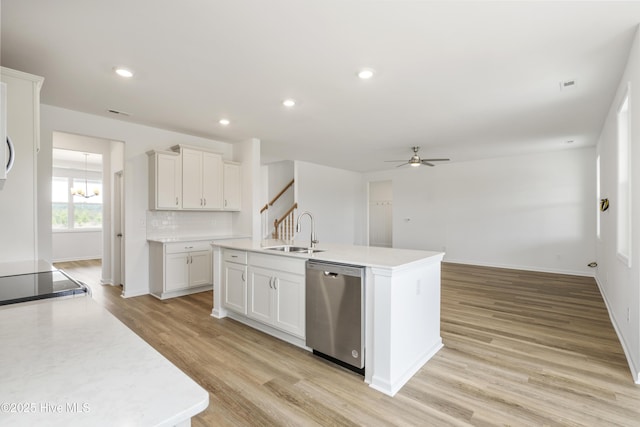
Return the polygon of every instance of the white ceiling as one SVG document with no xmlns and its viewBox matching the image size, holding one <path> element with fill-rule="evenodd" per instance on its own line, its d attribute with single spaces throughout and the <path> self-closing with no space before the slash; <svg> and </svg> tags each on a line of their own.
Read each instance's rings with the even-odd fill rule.
<svg viewBox="0 0 640 427">
<path fill-rule="evenodd" d="M 449 157 L 455 161 L 594 145 L 622 72 L 640 16 L 640 2 L 457 2 L 345 0 L 106 0 L 1 0 L 1 65 L 44 76 L 42 103 L 231 142 L 257 137 L 262 141 L 263 160 L 298 159 L 362 172 L 394 167 L 383 160 L 410 158 L 412 145 L 420 145 L 422 157 Z M 137 73 L 128 82 L 112 73 L 114 65 L 126 65 Z M 364 66 L 377 70 L 370 81 L 359 80 L 355 73 Z M 575 88 L 560 91 L 560 81 L 576 79 Z M 299 105 L 289 111 L 280 102 L 291 96 Z M 128 118 L 107 113 L 108 108 L 132 113 Z M 226 128 L 217 123 L 222 116 L 232 121 Z"/>
</svg>

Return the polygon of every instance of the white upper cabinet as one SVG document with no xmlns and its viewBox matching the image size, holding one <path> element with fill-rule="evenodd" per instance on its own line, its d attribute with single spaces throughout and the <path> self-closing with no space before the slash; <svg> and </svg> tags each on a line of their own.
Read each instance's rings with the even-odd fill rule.
<svg viewBox="0 0 640 427">
<path fill-rule="evenodd" d="M 170 151 L 162 151 L 154 150 L 147 152 L 149 156 L 149 210 L 158 210 L 239 211 L 241 202 L 241 170 L 239 162 L 223 161 L 221 154 L 197 148 L 180 145 L 172 146 Z"/>
<path fill-rule="evenodd" d="M 180 209 L 181 205 L 182 183 L 182 165 L 179 153 L 171 152 L 151 151 L 147 153 L 149 156 L 149 210 L 171 210 Z"/>
<path fill-rule="evenodd" d="M 189 148 L 181 148 L 182 156 L 182 168 L 183 172 L 182 185 L 182 193 L 183 197 L 182 204 L 182 209 L 215 210 L 222 209 L 223 205 L 223 176 L 222 157 L 220 154 L 197 150 Z"/>
<path fill-rule="evenodd" d="M 234 210 L 239 211 L 241 207 L 241 187 L 240 164 L 229 162 L 224 162 L 223 170 L 224 182 L 224 210 Z"/>
</svg>

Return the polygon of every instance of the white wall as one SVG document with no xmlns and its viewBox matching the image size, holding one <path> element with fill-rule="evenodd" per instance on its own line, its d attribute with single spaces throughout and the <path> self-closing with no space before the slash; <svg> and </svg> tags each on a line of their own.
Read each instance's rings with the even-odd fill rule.
<svg viewBox="0 0 640 427">
<path fill-rule="evenodd" d="M 393 185 L 392 181 L 374 181 L 369 183 L 368 196 L 368 243 L 370 246 L 393 247 Z"/>
<path fill-rule="evenodd" d="M 51 178 L 51 158 L 52 136 L 54 131 L 66 132 L 124 142 L 124 173 L 125 223 L 124 242 L 126 258 L 126 271 L 124 296 L 134 296 L 148 293 L 148 245 L 146 239 L 146 228 L 148 201 L 148 157 L 145 152 L 152 149 L 166 149 L 178 143 L 209 148 L 222 153 L 224 159 L 233 160 L 231 144 L 126 122 L 46 105 L 42 105 L 41 118 L 41 152 L 48 153 L 48 164 L 46 160 L 47 155 L 38 158 L 38 182 L 39 226 L 39 236 L 47 236 L 48 245 L 41 241 L 40 252 L 42 258 L 51 260 L 51 227 L 50 222 Z"/>
<path fill-rule="evenodd" d="M 393 247 L 446 251 L 445 261 L 586 275 L 593 274 L 586 265 L 595 259 L 595 166 L 595 148 L 567 150 L 515 157 L 507 157 L 476 161 L 442 164 L 434 168 L 405 168 L 369 174 L 365 178 L 368 182 L 389 179 L 393 181 Z"/>
<path fill-rule="evenodd" d="M 598 265 L 596 278 L 608 307 L 609 312 L 626 354 L 636 383 L 640 383 L 640 193 L 640 107 L 640 57 L 640 36 L 637 32 L 626 68 L 619 85 L 601 134 L 598 145 L 598 153 L 600 157 L 600 178 L 601 198 L 608 198 L 610 202 L 610 209 L 600 215 L 601 225 L 600 237 L 597 241 L 597 257 Z M 630 97 L 631 131 L 631 185 L 632 213 L 631 236 L 631 268 L 616 255 L 617 215 L 617 110 L 624 96 L 628 82 L 631 86 Z"/>
<path fill-rule="evenodd" d="M 103 248 L 102 231 L 72 231 L 68 232 L 54 232 L 52 236 L 53 254 L 52 262 L 98 259 L 102 258 Z"/>
<path fill-rule="evenodd" d="M 362 174 L 305 162 L 295 161 L 295 199 L 298 204 L 298 214 L 308 210 L 314 215 L 317 235 L 320 243 L 363 244 L 366 227 L 366 216 L 365 204 L 366 196 L 362 179 Z M 310 220 L 305 217 L 302 221 L 302 230 L 295 239 L 308 242 L 310 234 Z"/>
<path fill-rule="evenodd" d="M 241 189 L 242 193 L 241 202 L 241 211 L 233 214 L 233 234 L 241 236 L 250 236 L 258 242 L 261 238 L 261 227 L 259 211 L 261 206 L 260 193 L 260 187 L 262 175 L 262 171 L 260 163 L 261 154 L 261 144 L 259 139 L 252 138 L 241 143 L 234 144 L 234 160 L 242 163 L 241 170 Z"/>
<path fill-rule="evenodd" d="M 282 161 L 269 164 L 267 179 L 268 179 L 267 192 L 263 198 L 263 205 L 271 201 L 294 177 L 294 171 L 295 169 L 293 161 Z M 294 186 L 290 187 L 278 200 L 273 206 L 270 206 L 267 212 L 267 220 L 272 232 L 273 230 L 273 223 L 289 210 L 295 202 L 295 182 Z"/>
</svg>

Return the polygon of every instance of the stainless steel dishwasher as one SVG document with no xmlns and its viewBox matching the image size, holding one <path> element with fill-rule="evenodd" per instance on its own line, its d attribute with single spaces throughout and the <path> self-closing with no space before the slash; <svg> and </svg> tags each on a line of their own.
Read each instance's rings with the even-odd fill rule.
<svg viewBox="0 0 640 427">
<path fill-rule="evenodd" d="M 364 310 L 363 305 L 364 297 L 364 268 L 359 266 L 339 264 L 308 260 L 306 267 L 306 345 L 313 349 L 314 354 L 321 356 L 364 375 Z"/>
</svg>

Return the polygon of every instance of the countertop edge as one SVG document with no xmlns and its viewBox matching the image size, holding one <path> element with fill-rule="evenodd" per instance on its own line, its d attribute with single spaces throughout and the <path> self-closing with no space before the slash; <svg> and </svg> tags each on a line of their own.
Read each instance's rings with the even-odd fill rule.
<svg viewBox="0 0 640 427">
<path fill-rule="evenodd" d="M 233 240 L 214 240 L 210 245 L 217 247 L 285 257 L 301 259 L 311 259 L 322 261 L 354 265 L 387 270 L 398 272 L 428 260 L 429 263 L 442 262 L 445 252 L 394 248 L 386 248 L 352 245 L 319 245 L 318 249 L 322 251 L 311 254 L 303 253 L 273 251 L 266 249 L 270 247 L 287 244 L 292 242 L 269 241 L 265 244 L 255 242 L 250 239 L 237 239 Z M 357 251 L 370 251 L 372 250 L 383 253 L 401 252 L 406 254 L 408 260 L 401 262 L 381 262 L 372 260 L 372 256 L 361 255 L 359 260 Z M 345 254 L 348 251 L 354 251 L 349 254 Z"/>
</svg>

